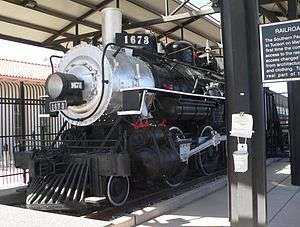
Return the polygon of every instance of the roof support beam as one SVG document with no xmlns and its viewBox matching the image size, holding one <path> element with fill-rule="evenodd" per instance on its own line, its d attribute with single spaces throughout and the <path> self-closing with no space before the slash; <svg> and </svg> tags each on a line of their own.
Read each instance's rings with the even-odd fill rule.
<svg viewBox="0 0 300 227">
<path fill-rule="evenodd" d="M 268 4 L 276 3 L 280 2 L 284 2 L 288 0 L 259 0 L 259 5 Z"/>
<path fill-rule="evenodd" d="M 163 34 L 160 35 L 156 38 L 160 39 L 164 37 L 166 35 L 168 35 L 182 28 L 187 25 L 196 21 L 200 18 L 198 17 L 194 17 L 192 18 L 191 18 L 188 20 L 184 22 L 183 22 L 181 26 L 179 25 L 176 26 L 168 30 Z"/>
<path fill-rule="evenodd" d="M 93 11 L 98 11 L 97 6 L 85 1 L 81 0 L 68 0 L 70 1 L 78 4 L 89 8 L 95 10 Z"/>
<path fill-rule="evenodd" d="M 62 19 L 69 21 L 87 26 L 95 29 L 99 29 L 99 24 L 93 23 L 95 22 L 85 21 L 87 20 L 81 21 L 77 20 L 77 18 L 60 12 L 40 5 L 39 4 L 33 8 L 26 7 L 23 3 L 22 5 L 22 1 L 18 0 L 1 0 L 3 1 L 29 9 L 35 11 L 56 17 Z"/>
<path fill-rule="evenodd" d="M 123 19 L 126 20 L 130 21 L 132 23 L 125 25 L 123 25 L 123 30 L 134 28 L 131 25 L 142 23 L 144 23 L 136 20 L 127 16 L 123 15 Z M 94 31 L 96 32 L 91 32 L 82 34 L 77 37 L 80 39 L 82 39 L 90 37 L 100 37 L 101 35 L 101 31 Z M 55 40 L 51 43 L 55 44 L 58 44 L 68 42 L 72 40 L 73 39 L 67 38 L 61 38 L 63 39 Z M 148 26 L 143 27 L 146 28 L 158 34 L 162 34 L 165 32 L 160 29 Z M 169 38 L 177 40 L 179 37 L 172 34 L 167 35 Z M 139 27 L 141 27 L 140 25 Z"/>
<path fill-rule="evenodd" d="M 181 4 L 172 11 L 169 15 L 174 15 L 175 14 L 187 4 L 190 0 L 184 0 Z"/>
<path fill-rule="evenodd" d="M 189 12 L 173 15 L 167 16 L 163 16 L 159 18 L 153 19 L 151 19 L 147 21 L 143 21 L 132 24 L 130 24 L 129 28 L 126 29 L 133 28 L 135 28 L 148 26 L 166 23 L 169 22 L 173 22 L 179 26 L 182 26 L 183 23 L 179 23 L 176 21 L 183 20 L 194 18 L 197 20 L 201 17 L 206 16 L 204 15 L 209 15 L 216 12 L 212 9 L 210 10 L 205 11 L 190 13 Z M 185 28 L 188 30 L 190 29 Z"/>
<path fill-rule="evenodd" d="M 286 18 L 287 14 L 287 10 L 280 2 L 276 2 L 278 3 L 275 3 L 282 13 L 284 17 L 285 16 Z"/>
<path fill-rule="evenodd" d="M 164 12 L 158 11 L 157 11 L 150 6 L 140 2 L 141 1 L 133 0 L 126 0 L 129 2 L 137 6 L 147 10 L 148 11 L 158 16 L 164 15 Z M 202 36 L 202 37 L 211 41 L 215 43 L 219 43 L 221 41 L 216 39 L 198 31 L 196 31 L 190 28 L 184 28 L 187 30 L 197 35 Z M 181 23 L 179 22 L 173 22 L 177 25 L 181 25 Z M 187 19 L 186 17 L 185 19 Z"/>
<path fill-rule="evenodd" d="M 123 21 L 126 20 L 130 21 L 132 23 L 125 25 L 123 25 L 123 30 L 128 29 L 142 27 L 146 28 L 148 26 L 159 23 L 162 23 L 163 21 L 162 19 L 156 20 L 151 20 L 147 22 L 140 22 L 131 18 L 130 18 L 127 16 L 123 15 Z M 91 9 L 97 10 L 96 5 L 94 5 L 88 2 L 80 0 L 68 0 L 76 3 L 90 8 Z M 89 33 L 84 34 L 80 37 L 90 37 L 92 36 L 96 38 L 94 39 L 99 39 L 97 38 L 101 37 L 101 29 L 99 29 L 100 31 Z M 151 27 L 150 29 L 156 33 L 158 34 L 162 34 L 164 32 L 158 29 L 155 29 Z M 60 41 L 66 40 L 68 39 L 62 39 L 60 40 L 56 40 L 61 43 L 63 43 Z M 119 4 L 118 0 L 116 1 L 116 5 L 120 5 Z M 176 39 L 178 37 L 173 36 L 172 39 Z M 86 36 L 90 34 L 92 35 L 88 36 Z"/>
<path fill-rule="evenodd" d="M 123 25 L 123 30 L 131 29 L 140 27 L 147 28 L 158 34 L 159 34 L 158 39 L 162 38 L 162 37 L 166 36 L 172 39 L 180 39 L 177 36 L 170 34 L 178 30 L 183 26 L 185 26 L 191 23 L 192 23 L 200 18 L 204 15 L 207 15 L 204 13 L 198 14 L 182 13 L 184 14 L 179 14 L 171 16 L 164 17 L 141 22 L 142 21 L 137 21 L 132 18 L 130 18 L 127 16 L 123 15 L 123 19 L 128 20 L 132 23 L 126 24 L 128 25 Z M 150 26 L 179 20 L 187 19 L 187 18 L 191 18 L 182 23 L 178 23 L 178 25 L 171 29 L 167 31 L 163 31 L 159 29 Z M 96 32 L 92 32 L 79 35 L 79 38 L 84 38 L 97 36 L 98 37 L 102 36 L 101 35 L 101 31 L 94 31 Z M 71 40 L 67 38 L 56 40 L 52 42 L 54 43 L 62 43 L 66 42 L 71 41 Z"/>
<path fill-rule="evenodd" d="M 146 21 L 138 21 L 128 17 L 128 16 L 123 15 L 123 19 L 125 20 L 129 20 L 131 23 L 122 26 L 124 30 L 129 29 L 131 29 L 140 27 L 147 28 L 158 34 L 159 34 L 159 38 L 166 35 L 170 38 L 173 39 L 178 39 L 180 38 L 176 36 L 171 34 L 173 32 L 166 32 L 156 28 L 150 26 L 169 22 L 175 22 L 179 20 L 190 19 L 182 23 L 176 23 L 178 24 L 175 29 L 174 27 L 172 30 L 176 31 L 182 27 L 187 25 L 197 20 L 201 17 L 216 12 L 213 10 L 209 10 L 207 11 L 196 12 L 190 13 L 185 13 L 167 16 L 164 16 L 159 18 L 153 19 Z M 96 37 L 100 37 L 101 35 L 101 31 L 97 31 L 93 32 L 87 33 L 79 35 L 79 38 Z M 96 6 L 90 3 L 79 0 L 69 0 L 85 6 L 90 8 L 94 10 L 98 10 Z M 62 43 L 66 42 L 71 41 L 71 40 L 67 38 L 63 38 L 63 39 L 56 40 L 52 43 Z M 154 13 L 158 15 L 157 11 Z M 154 12 L 152 9 L 150 10 Z"/>
<path fill-rule="evenodd" d="M 97 5 L 95 9 L 91 9 L 79 17 L 78 16 L 77 21 L 81 22 L 85 19 L 93 14 L 99 10 L 100 10 L 108 4 L 114 0 L 105 0 L 103 1 Z M 54 35 L 45 40 L 44 43 L 49 43 L 51 42 L 62 34 L 67 31 L 73 27 L 78 23 L 76 22 L 72 22 L 70 23 L 59 31 L 59 34 Z"/>
<path fill-rule="evenodd" d="M 49 47 L 44 45 L 39 42 L 34 41 L 12 36 L 6 35 L 0 33 L 0 39 L 2 39 L 25 44 L 30 45 L 41 47 L 54 49 L 55 50 L 66 52 L 67 50 L 66 48 L 61 45 L 57 45 Z"/>
<path fill-rule="evenodd" d="M 276 14 L 273 13 L 273 12 L 266 9 L 262 7 L 259 7 L 259 12 L 263 14 L 269 21 L 273 23 L 274 22 L 280 22 L 280 21 L 276 15 Z"/>
<path fill-rule="evenodd" d="M 5 22 L 11 24 L 17 25 L 22 27 L 26 27 L 32 29 L 44 32 L 52 34 L 58 34 L 58 31 L 50 28 L 34 24 L 20 20 L 3 16 L 0 15 L 0 21 Z M 69 38 L 74 38 L 75 36 L 75 35 L 68 33 L 63 33 L 62 35 Z"/>
</svg>

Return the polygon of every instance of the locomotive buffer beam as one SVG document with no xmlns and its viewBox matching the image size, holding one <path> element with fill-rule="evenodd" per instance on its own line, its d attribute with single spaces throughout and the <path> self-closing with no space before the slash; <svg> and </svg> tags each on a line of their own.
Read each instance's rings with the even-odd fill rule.
<svg viewBox="0 0 300 227">
<path fill-rule="evenodd" d="M 185 162 L 192 156 L 210 147 L 211 146 L 215 146 L 219 145 L 222 141 L 226 141 L 227 140 L 227 136 L 225 135 L 221 135 L 218 133 L 213 133 L 215 134 L 211 137 L 199 137 L 198 140 L 198 146 L 192 149 L 190 149 L 190 147 L 191 143 L 186 143 L 186 139 L 176 141 L 180 144 L 180 155 L 181 161 Z"/>
</svg>

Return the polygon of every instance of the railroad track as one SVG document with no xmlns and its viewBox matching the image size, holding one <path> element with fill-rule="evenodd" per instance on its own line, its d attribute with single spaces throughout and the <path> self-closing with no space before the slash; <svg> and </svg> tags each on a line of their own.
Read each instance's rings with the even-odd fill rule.
<svg viewBox="0 0 300 227">
<path fill-rule="evenodd" d="M 128 200 L 124 206 L 118 207 L 114 207 L 110 206 L 103 209 L 103 204 L 100 205 L 97 210 L 92 211 L 91 213 L 87 213 L 81 216 L 88 218 L 100 220 L 108 221 L 129 213 L 133 212 L 137 210 L 161 201 L 166 200 L 173 197 L 201 186 L 214 181 L 222 176 L 226 174 L 226 169 L 223 169 L 212 174 L 208 176 L 203 176 L 189 180 L 185 182 L 179 186 L 175 188 L 164 188 L 158 191 L 152 191 L 145 194 L 145 191 L 141 192 L 141 191 L 137 192 Z M 101 208 L 101 210 L 98 209 Z"/>
<path fill-rule="evenodd" d="M 198 176 L 192 175 L 188 176 L 187 180 L 179 186 L 174 188 L 171 188 L 167 186 L 165 187 L 154 185 L 153 188 L 139 188 L 132 191 L 131 195 L 125 205 L 120 207 L 115 207 L 111 206 L 109 202 L 105 199 L 97 204 L 90 205 L 90 204 L 85 205 L 69 203 L 67 207 L 58 207 L 56 206 L 52 207 L 48 205 L 44 207 L 38 206 L 36 207 L 32 206 L 31 209 L 35 209 L 42 210 L 49 212 L 69 215 L 74 216 L 80 216 L 88 218 L 106 221 L 109 221 L 124 215 L 131 213 L 135 211 L 151 205 L 171 198 L 214 181 L 218 179 L 222 176 L 226 174 L 226 169 L 223 169 L 212 174 L 208 176 Z M 25 208 L 26 206 L 23 204 L 14 204 L 14 206 Z M 133 188 L 137 188 L 134 185 Z"/>
</svg>

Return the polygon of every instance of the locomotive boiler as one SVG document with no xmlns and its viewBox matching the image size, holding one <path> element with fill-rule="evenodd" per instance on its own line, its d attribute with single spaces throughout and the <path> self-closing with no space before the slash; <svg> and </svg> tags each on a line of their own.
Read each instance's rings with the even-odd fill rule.
<svg viewBox="0 0 300 227">
<path fill-rule="evenodd" d="M 142 182 L 150 185 L 156 183 L 163 182 L 172 187 L 180 185 L 186 177 L 188 169 L 194 169 L 206 175 L 214 173 L 217 169 L 223 154 L 220 143 L 226 139 L 224 135 L 224 112 L 223 79 L 206 56 L 204 60 L 197 57 L 192 45 L 183 41 L 174 42 L 167 45 L 163 54 L 158 52 L 155 37 L 150 34 L 128 34 L 121 31 L 121 21 L 122 15 L 119 9 L 107 8 L 102 11 L 102 46 L 95 46 L 86 44 L 77 46 L 68 51 L 60 61 L 56 71 L 48 77 L 45 86 L 47 95 L 46 108 L 51 115 L 60 114 L 65 122 L 52 143 L 39 149 L 29 150 L 30 154 L 29 166 L 31 179 L 27 193 L 27 205 L 31 207 L 35 205 L 64 204 L 71 202 L 84 202 L 87 197 L 105 197 L 115 206 L 122 206 L 128 198 L 131 183 Z"/>
</svg>

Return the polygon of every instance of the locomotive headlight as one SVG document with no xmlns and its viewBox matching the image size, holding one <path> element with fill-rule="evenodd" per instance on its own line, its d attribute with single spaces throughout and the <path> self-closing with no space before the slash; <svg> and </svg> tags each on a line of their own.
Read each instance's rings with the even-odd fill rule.
<svg viewBox="0 0 300 227">
<path fill-rule="evenodd" d="M 46 91 L 50 98 L 55 99 L 59 97 L 62 93 L 63 89 L 63 81 L 61 77 L 57 74 L 56 73 L 49 76 L 46 82 Z"/>
<path fill-rule="evenodd" d="M 67 101 L 68 106 L 69 105 L 79 105 L 83 103 L 82 94 L 82 92 L 84 88 L 84 82 L 78 79 L 75 75 L 57 72 L 55 73 L 50 75 L 47 79 L 45 86 L 47 95 L 53 100 L 59 101 L 63 100 Z"/>
</svg>

